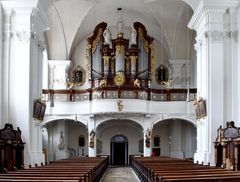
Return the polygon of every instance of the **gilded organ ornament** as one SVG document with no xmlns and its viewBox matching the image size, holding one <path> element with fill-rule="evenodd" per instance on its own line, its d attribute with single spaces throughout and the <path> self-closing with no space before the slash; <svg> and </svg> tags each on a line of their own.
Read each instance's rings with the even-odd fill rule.
<svg viewBox="0 0 240 182">
<path fill-rule="evenodd" d="M 123 73 L 121 72 L 119 73 L 117 73 L 114 79 L 114 82 L 116 86 L 122 86 L 125 82 L 125 77 Z"/>
</svg>

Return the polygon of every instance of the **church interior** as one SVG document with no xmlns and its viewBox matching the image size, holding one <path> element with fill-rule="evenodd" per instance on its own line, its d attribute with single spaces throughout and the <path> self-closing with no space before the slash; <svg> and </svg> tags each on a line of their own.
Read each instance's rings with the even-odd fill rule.
<svg viewBox="0 0 240 182">
<path fill-rule="evenodd" d="M 240 19 L 240 0 L 67 0 L 0 0 L 0 56 L 0 181 L 11 179 L 1 175 L 9 171 L 28 170 L 49 165 L 57 166 L 59 178 L 55 179 L 51 176 L 42 177 L 36 176 L 28 177 L 30 181 L 38 180 L 65 181 L 100 181 L 110 167 L 129 166 L 140 181 L 166 181 L 178 181 L 194 180 L 192 176 L 170 176 L 160 171 L 161 165 L 166 165 L 164 170 L 170 170 L 180 162 L 182 166 L 205 166 L 207 171 L 213 170 L 213 165 L 223 173 L 227 170 L 233 172 L 228 176 L 220 177 L 219 172 L 212 171 L 220 180 L 236 182 L 240 179 L 240 103 L 240 62 L 240 45 L 239 41 Z M 78 168 L 70 178 L 60 174 L 66 169 L 59 169 L 64 165 L 68 166 L 69 172 Z M 79 178 L 79 173 L 87 170 L 91 170 Z M 16 181 L 25 179 L 18 177 Z M 85 168 L 80 167 L 84 164 Z"/>
</svg>

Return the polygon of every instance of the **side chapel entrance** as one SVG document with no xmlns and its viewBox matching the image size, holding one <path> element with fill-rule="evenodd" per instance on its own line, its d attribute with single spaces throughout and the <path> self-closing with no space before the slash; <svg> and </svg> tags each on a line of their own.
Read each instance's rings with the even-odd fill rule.
<svg viewBox="0 0 240 182">
<path fill-rule="evenodd" d="M 128 163 L 128 138 L 126 136 L 122 135 L 116 135 L 112 137 L 110 143 L 110 150 L 111 162 L 109 162 L 113 165 L 127 165 Z"/>
</svg>

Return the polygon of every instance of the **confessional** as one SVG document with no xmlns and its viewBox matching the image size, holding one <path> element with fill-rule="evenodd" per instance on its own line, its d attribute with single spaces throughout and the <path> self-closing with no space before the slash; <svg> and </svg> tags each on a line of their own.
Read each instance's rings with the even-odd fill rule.
<svg viewBox="0 0 240 182">
<path fill-rule="evenodd" d="M 231 170 L 239 170 L 240 168 L 240 128 L 235 126 L 233 121 L 229 122 L 227 122 L 227 126 L 226 128 L 222 128 L 222 126 L 220 126 L 217 132 L 217 137 L 214 143 L 215 151 L 215 162 L 217 167 L 222 167 Z"/>
<path fill-rule="evenodd" d="M 17 126 L 17 130 L 14 130 L 12 124 L 6 123 L 8 124 L 5 124 L 4 128 L 0 130 L 0 168 L 1 172 L 4 172 L 12 170 L 19 169 L 23 168 L 24 164 L 24 143 L 22 142 L 21 135 L 21 131 Z"/>
</svg>

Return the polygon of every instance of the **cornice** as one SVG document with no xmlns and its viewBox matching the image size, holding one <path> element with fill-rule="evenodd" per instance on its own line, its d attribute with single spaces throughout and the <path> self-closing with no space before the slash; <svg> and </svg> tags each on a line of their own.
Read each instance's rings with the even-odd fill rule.
<svg viewBox="0 0 240 182">
<path fill-rule="evenodd" d="M 37 6 L 38 0 L 20 0 L 22 1 L 16 0 L 11 1 L 7 0 L 2 0 L 4 1 L 1 1 L 3 8 L 4 9 L 14 9 L 16 11 L 24 12 L 28 12 L 32 10 L 32 8 Z"/>
<path fill-rule="evenodd" d="M 238 7 L 239 3 L 239 0 L 222 0 L 220 3 L 219 0 L 202 0 L 197 7 L 189 23 L 188 22 L 188 27 L 195 30 L 199 29 L 199 26 L 203 20 L 204 16 L 212 12 L 220 12 L 224 13 L 225 12 L 227 8 L 234 8 Z M 206 19 L 205 21 L 208 21 L 207 20 L 207 16 Z M 206 22 L 204 23 L 205 24 Z"/>
</svg>

